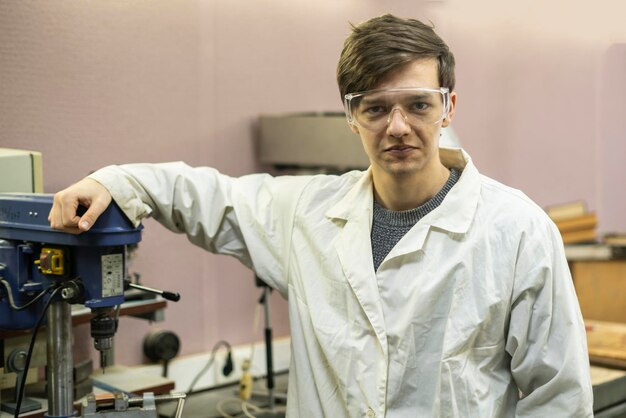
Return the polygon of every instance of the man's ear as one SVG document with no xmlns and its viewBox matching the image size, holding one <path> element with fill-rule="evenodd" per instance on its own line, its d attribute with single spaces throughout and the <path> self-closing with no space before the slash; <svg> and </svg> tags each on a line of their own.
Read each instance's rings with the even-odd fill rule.
<svg viewBox="0 0 626 418">
<path fill-rule="evenodd" d="M 447 127 L 450 125 L 455 113 L 457 96 L 456 92 L 451 92 L 450 95 L 450 109 L 446 118 L 443 119 L 442 123 L 442 127 Z"/>
<path fill-rule="evenodd" d="M 352 123 L 348 123 L 348 124 L 350 128 L 355 134 L 360 135 L 360 133 L 357 126 L 356 125 Z"/>
</svg>

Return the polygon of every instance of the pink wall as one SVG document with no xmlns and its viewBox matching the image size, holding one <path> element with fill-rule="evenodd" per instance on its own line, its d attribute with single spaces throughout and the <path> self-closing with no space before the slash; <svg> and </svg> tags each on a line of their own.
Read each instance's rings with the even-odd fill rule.
<svg viewBox="0 0 626 418">
<path fill-rule="evenodd" d="M 454 128 L 483 173 L 523 190 L 542 206 L 582 198 L 600 215 L 602 230 L 626 229 L 623 217 L 626 201 L 623 191 L 626 124 L 623 119 L 625 104 L 626 29 L 621 20 L 626 9 L 619 1 L 504 2 L 492 0 L 388 1 L 285 0 L 135 1 L 116 0 L 104 2 L 0 2 L 0 146 L 43 151 L 46 192 L 55 192 L 100 166 L 123 162 L 183 160 L 194 165 L 211 165 L 233 176 L 260 170 L 254 158 L 254 124 L 259 113 L 341 110 L 334 77 L 336 61 L 351 21 L 355 23 L 387 11 L 432 21 L 456 54 L 459 101 Z M 120 325 L 117 360 L 122 363 L 141 362 L 141 338 L 153 327 L 172 329 L 182 337 L 184 354 L 207 350 L 220 338 L 236 344 L 249 341 L 255 302 L 258 296 L 251 273 L 233 260 L 204 253 L 149 220 L 134 269 L 141 272 L 146 284 L 181 291 L 184 300 L 167 308 L 166 322 L 152 325 L 131 318 Z M 288 334 L 286 303 L 274 295 L 272 308 L 276 336 Z"/>
<path fill-rule="evenodd" d="M 476 13 L 476 2 L 447 2 L 446 24 L 447 38 L 457 55 L 459 104 L 455 126 L 465 146 L 471 153 L 483 172 L 524 191 L 542 206 L 580 199 L 585 199 L 590 209 L 599 213 L 599 231 L 626 230 L 626 222 L 623 216 L 626 200 L 622 185 L 626 179 L 626 173 L 621 162 L 626 156 L 626 127 L 622 115 L 626 107 L 624 96 L 626 85 L 626 27 L 622 24 L 626 5 L 617 1 L 584 2 L 580 1 L 526 2 L 509 3 L 493 1 L 481 1 L 480 13 Z"/>
</svg>

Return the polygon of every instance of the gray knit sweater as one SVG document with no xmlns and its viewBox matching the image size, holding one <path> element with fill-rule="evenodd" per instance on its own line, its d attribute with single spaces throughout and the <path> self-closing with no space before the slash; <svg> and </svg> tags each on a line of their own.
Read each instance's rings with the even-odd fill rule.
<svg viewBox="0 0 626 418">
<path fill-rule="evenodd" d="M 456 169 L 451 169 L 450 175 L 443 187 L 436 195 L 422 205 L 416 208 L 404 211 L 395 211 L 384 208 L 374 199 L 373 220 L 371 235 L 371 241 L 374 265 L 376 271 L 380 265 L 390 251 L 398 242 L 421 218 L 440 205 L 449 191 L 456 183 L 460 174 Z"/>
</svg>

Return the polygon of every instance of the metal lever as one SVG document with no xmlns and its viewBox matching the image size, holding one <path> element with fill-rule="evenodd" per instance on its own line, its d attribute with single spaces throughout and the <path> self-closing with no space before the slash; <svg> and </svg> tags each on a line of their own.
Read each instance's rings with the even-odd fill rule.
<svg viewBox="0 0 626 418">
<path fill-rule="evenodd" d="M 127 279 L 124 279 L 125 288 L 129 287 L 150 293 L 153 293 L 162 296 L 164 299 L 176 302 L 180 300 L 180 294 L 177 292 L 162 291 L 162 290 L 151 288 L 136 284 Z"/>
</svg>

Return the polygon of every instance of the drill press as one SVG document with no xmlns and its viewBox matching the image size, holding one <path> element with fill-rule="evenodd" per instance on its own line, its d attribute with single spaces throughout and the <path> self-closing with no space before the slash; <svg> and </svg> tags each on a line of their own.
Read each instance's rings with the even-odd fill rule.
<svg viewBox="0 0 626 418">
<path fill-rule="evenodd" d="M 96 348 L 101 354 L 101 362 L 106 363 L 106 353 L 112 346 L 112 340 L 117 327 L 117 314 L 119 305 L 124 301 L 124 280 L 126 276 L 126 246 L 141 241 L 141 226 L 135 229 L 114 203 L 103 213 L 89 232 L 77 235 L 60 232 L 50 228 L 47 219 L 53 200 L 52 195 L 34 194 L 0 194 L 0 329 L 7 330 L 30 329 L 37 325 L 47 305 L 47 351 L 48 417 L 75 417 L 73 391 L 72 329 L 70 304 L 82 304 L 92 310 L 91 333 Z"/>
</svg>

